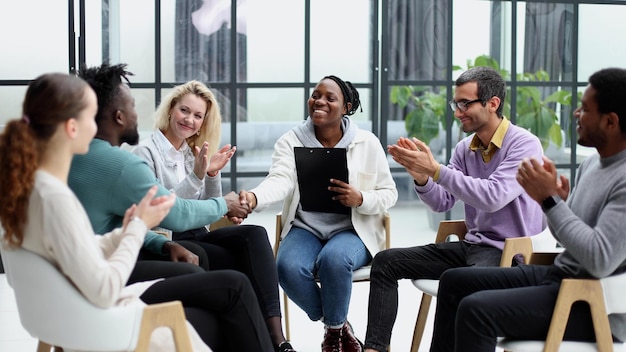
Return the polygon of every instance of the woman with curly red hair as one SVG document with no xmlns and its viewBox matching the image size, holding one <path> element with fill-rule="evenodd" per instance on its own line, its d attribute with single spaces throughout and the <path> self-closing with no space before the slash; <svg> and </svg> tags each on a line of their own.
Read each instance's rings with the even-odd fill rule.
<svg viewBox="0 0 626 352">
<path fill-rule="evenodd" d="M 85 209 L 67 184 L 70 167 L 74 155 L 87 153 L 91 142 L 97 131 L 95 117 L 98 107 L 96 93 L 82 78 L 59 73 L 41 75 L 31 83 L 27 90 L 21 118 L 9 121 L 0 137 L 0 219 L 4 230 L 2 234 L 4 250 L 20 247 L 40 255 L 57 267 L 92 304 L 104 308 L 129 304 L 157 303 L 178 300 L 182 301 L 188 320 L 194 328 L 190 330 L 194 351 L 211 351 L 207 345 L 217 351 L 273 351 L 273 347 L 252 287 L 245 276 L 235 271 L 205 272 L 143 282 L 126 285 L 147 231 L 161 222 L 177 199 L 173 194 L 156 197 L 157 187 L 152 187 L 138 204 L 134 204 L 126 210 L 122 227 L 101 236 L 95 235 Z M 151 351 L 169 351 L 174 347 L 170 336 L 153 340 Z"/>
</svg>

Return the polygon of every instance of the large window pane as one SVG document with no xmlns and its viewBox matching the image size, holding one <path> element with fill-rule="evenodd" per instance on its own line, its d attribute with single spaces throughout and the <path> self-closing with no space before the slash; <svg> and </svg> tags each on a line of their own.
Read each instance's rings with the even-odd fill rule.
<svg viewBox="0 0 626 352">
<path fill-rule="evenodd" d="M 0 46 L 2 53 L 0 60 L 0 79 L 33 79 L 43 73 L 52 72 L 69 72 L 68 21 L 68 2 L 64 0 L 38 1 L 3 1 L 0 7 Z"/>
<path fill-rule="evenodd" d="M 237 141 L 232 141 L 228 133 L 223 133 L 222 138 L 223 144 L 230 143 L 237 146 L 237 172 L 267 172 L 271 164 L 271 156 L 276 140 L 284 133 L 304 120 L 303 99 L 303 90 L 298 88 L 288 88 L 262 89 L 249 89 L 244 93 L 247 95 L 248 109 L 245 111 L 247 122 L 241 122 L 237 124 Z"/>
<path fill-rule="evenodd" d="M 468 62 L 473 63 L 477 57 L 486 56 L 498 63 L 500 68 L 505 69 L 510 68 L 511 36 L 511 17 L 510 4 L 498 1 L 468 0 L 456 0 L 453 7 L 452 40 L 453 51 L 452 56 L 452 63 L 466 70 Z M 456 76 L 461 73 L 457 71 Z"/>
<path fill-rule="evenodd" d="M 246 22 L 246 15 L 247 1 L 236 1 L 238 17 L 236 23 L 236 53 L 232 52 L 231 43 L 232 39 L 231 1 L 222 0 L 215 1 L 177 0 L 175 4 L 173 50 L 168 53 L 174 57 L 175 82 L 183 82 L 194 79 L 202 81 L 219 82 L 231 82 L 231 66 L 232 56 L 236 55 L 237 80 L 246 81 Z M 163 31 L 172 31 L 169 24 L 164 24 Z M 164 21 L 172 21 L 172 15 L 162 17 Z M 172 42 L 166 42 L 166 49 L 172 50 Z M 171 41 L 171 33 L 163 39 Z M 168 8 L 172 7 L 167 0 Z M 167 77 L 171 77 L 170 71 Z"/>
<path fill-rule="evenodd" d="M 106 39 L 102 44 L 108 47 L 103 48 L 104 53 L 108 52 L 108 61 L 115 63 L 123 62 L 128 64 L 128 69 L 134 73 L 133 82 L 154 82 L 155 74 L 155 8 L 153 0 L 137 0 L 131 1 L 109 0 L 108 14 L 109 18 L 108 31 L 103 34 L 108 38 L 108 46 Z"/>
<path fill-rule="evenodd" d="M 311 48 L 310 52 L 311 74 L 311 80 L 316 81 L 327 75 L 333 74 L 345 79 L 355 82 L 371 83 L 372 43 L 372 6 L 370 1 L 358 0 L 316 0 L 311 2 Z"/>
<path fill-rule="evenodd" d="M 175 65 L 177 54 L 175 45 L 176 41 L 176 29 L 177 23 L 176 0 L 161 0 L 161 15 L 160 22 L 161 26 L 160 30 L 161 42 L 161 80 L 164 82 L 176 82 L 176 70 Z"/>
<path fill-rule="evenodd" d="M 154 124 L 155 100 L 154 89 L 133 88 L 131 83 L 131 93 L 135 100 L 135 105 L 138 116 L 138 128 L 141 132 L 142 138 L 146 133 L 149 134 L 153 130 Z"/>
<path fill-rule="evenodd" d="M 304 78 L 304 2 L 291 0 L 266 0 L 262 1 L 247 1 L 246 36 L 248 58 L 245 62 L 248 82 L 301 82 Z"/>
<path fill-rule="evenodd" d="M 573 4 L 522 2 L 518 4 L 518 58 L 517 68 L 519 72 L 529 73 L 534 75 L 531 80 L 554 81 L 571 80 L 573 76 L 574 8 Z"/>
<path fill-rule="evenodd" d="M 622 5 L 587 5 L 581 4 L 580 7 L 578 33 L 580 33 L 579 40 L 578 55 L 578 77 L 580 81 L 586 81 L 593 72 L 606 67 L 626 67 L 626 46 L 622 45 L 623 41 L 623 35 L 626 31 L 626 23 L 624 19 L 626 16 L 626 6 Z"/>
<path fill-rule="evenodd" d="M 90 67 L 102 64 L 106 59 L 110 57 L 110 49 L 108 41 L 110 37 L 108 31 L 110 24 L 117 28 L 116 22 L 120 16 L 109 16 L 109 12 L 103 12 L 102 1 L 86 1 L 85 4 L 85 56 L 86 60 L 84 64 Z M 119 58 L 119 53 L 115 51 L 115 56 Z M 112 63 L 118 63 L 117 61 Z"/>
<path fill-rule="evenodd" d="M 388 53 L 382 53 L 389 55 L 389 79 L 394 80 L 444 79 L 447 68 L 447 49 L 449 24 L 447 15 L 451 0 L 424 0 L 420 1 L 408 0 L 388 1 L 388 10 L 389 16 L 386 31 L 382 36 L 388 39 Z M 354 33 L 350 31 L 346 33 Z"/>
<path fill-rule="evenodd" d="M 7 121 L 12 119 L 21 118 L 22 110 L 22 105 L 27 87 L 25 86 L 8 86 L 4 87 L 0 87 L 0 130 Z"/>
<path fill-rule="evenodd" d="M 248 89 L 247 93 L 248 97 L 248 107 L 247 111 L 248 121 L 255 122 L 260 121 L 265 122 L 274 121 L 272 122 L 285 121 L 302 121 L 305 117 L 303 108 L 307 102 L 303 100 L 302 89 L 296 88 L 261 88 L 257 89 Z"/>
<path fill-rule="evenodd" d="M 230 132 L 233 127 L 231 122 L 222 122 L 222 146 L 228 143 L 236 146 L 237 172 L 267 172 L 271 165 L 271 156 L 273 152 L 275 142 L 285 133 L 301 122 L 299 121 L 287 122 L 269 122 L 241 122 L 237 123 L 237 142 L 233 143 Z"/>
</svg>

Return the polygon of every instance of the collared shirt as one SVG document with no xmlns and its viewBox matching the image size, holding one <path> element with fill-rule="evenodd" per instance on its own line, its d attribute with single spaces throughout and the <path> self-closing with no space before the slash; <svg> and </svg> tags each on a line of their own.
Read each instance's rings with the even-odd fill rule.
<svg viewBox="0 0 626 352">
<path fill-rule="evenodd" d="M 495 132 L 487 148 L 485 148 L 480 140 L 477 135 L 474 136 L 470 144 L 469 149 L 475 152 L 480 150 L 482 158 L 485 163 L 489 162 L 497 150 L 501 148 L 503 140 L 510 125 L 510 121 L 505 117 L 503 117 L 501 122 Z"/>
<path fill-rule="evenodd" d="M 501 122 L 495 132 L 487 148 L 485 148 L 480 140 L 477 135 L 474 135 L 469 147 L 473 152 L 480 151 L 482 158 L 485 163 L 489 162 L 497 150 L 501 148 L 503 140 L 510 125 L 510 121 L 505 117 L 503 117 Z M 441 165 L 440 164 L 433 176 L 433 181 L 437 182 L 439 178 Z"/>
<path fill-rule="evenodd" d="M 186 150 L 189 148 L 185 141 L 179 150 L 176 149 L 167 138 L 159 129 L 154 131 L 155 137 L 155 143 L 157 143 L 159 148 L 164 151 L 169 159 L 175 162 L 174 166 L 177 178 L 179 182 L 186 178 L 185 164 L 185 158 L 184 158 Z"/>
</svg>

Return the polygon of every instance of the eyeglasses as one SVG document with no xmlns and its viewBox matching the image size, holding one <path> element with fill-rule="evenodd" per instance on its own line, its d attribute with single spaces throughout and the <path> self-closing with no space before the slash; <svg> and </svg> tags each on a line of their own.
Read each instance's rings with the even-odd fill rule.
<svg viewBox="0 0 626 352">
<path fill-rule="evenodd" d="M 453 111 L 456 111 L 457 109 L 462 112 L 466 112 L 468 109 L 470 104 L 472 104 L 478 102 L 483 102 L 483 99 L 478 99 L 467 101 L 456 101 L 452 100 L 448 103 Z"/>
</svg>

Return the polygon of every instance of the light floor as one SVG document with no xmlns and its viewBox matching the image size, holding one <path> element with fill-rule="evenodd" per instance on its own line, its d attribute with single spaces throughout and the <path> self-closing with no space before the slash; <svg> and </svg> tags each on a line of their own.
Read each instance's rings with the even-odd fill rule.
<svg viewBox="0 0 626 352">
<path fill-rule="evenodd" d="M 429 227 L 427 215 L 429 211 L 418 201 L 405 201 L 390 209 L 391 219 L 391 241 L 392 247 L 404 247 L 429 243 L 434 240 L 435 232 Z M 36 341 L 26 332 L 21 327 L 12 289 L 8 285 L 4 274 L 0 274 L 0 351 L 7 352 L 34 352 L 36 348 Z M 393 332 L 391 346 L 393 352 L 402 352 L 409 351 L 418 307 L 422 294 L 407 280 L 402 280 L 399 284 L 399 310 L 397 320 Z M 319 352 L 323 333 L 323 325 L 318 322 L 311 322 L 302 311 L 295 304 L 290 303 L 291 340 L 295 348 L 300 352 Z M 354 328 L 358 338 L 364 339 L 366 327 L 369 283 L 355 283 L 348 317 Z M 245 223 L 262 225 L 266 227 L 271 243 L 273 243 L 275 227 L 274 217 L 279 208 L 266 209 L 263 213 L 252 213 Z M 430 343 L 435 300 L 433 300 L 431 311 L 424 338 L 420 347 L 420 351 L 427 351 Z M 45 288 L 42 288 L 42 294 L 45 294 Z"/>
</svg>

